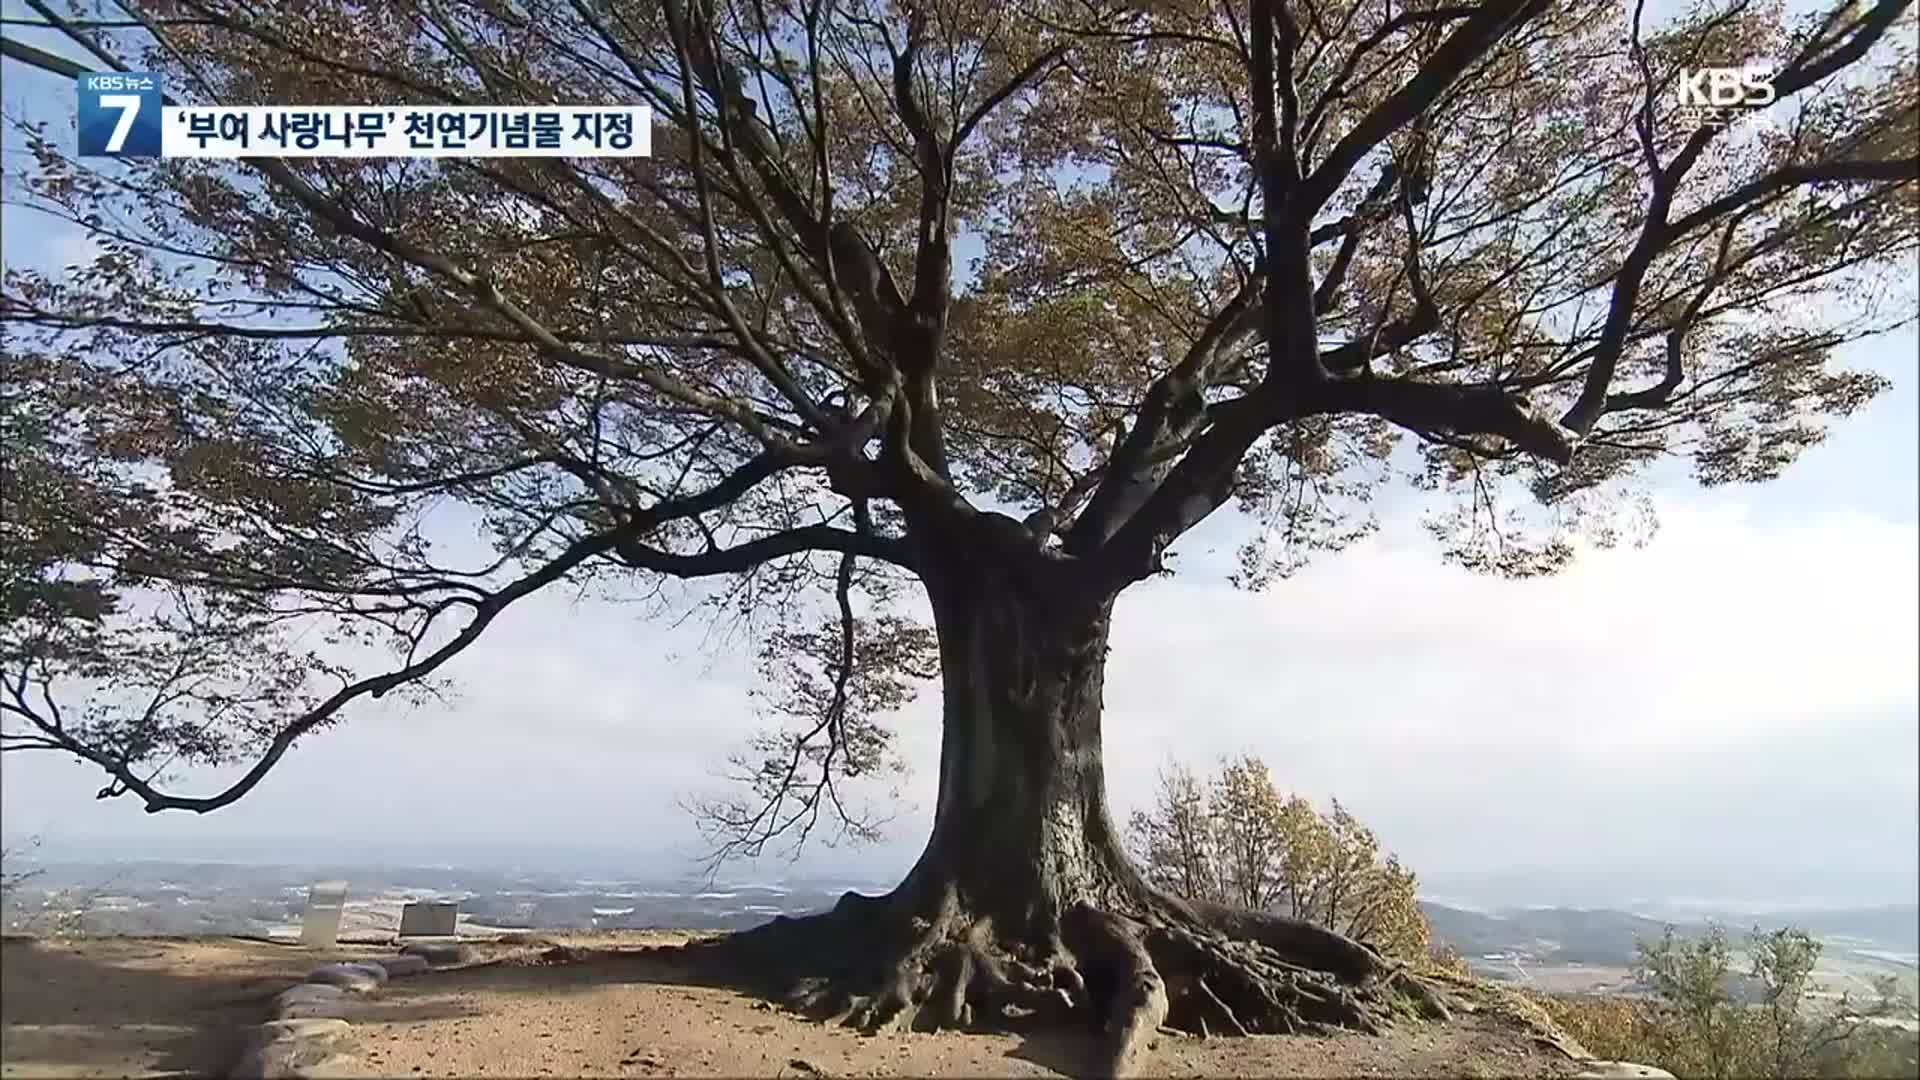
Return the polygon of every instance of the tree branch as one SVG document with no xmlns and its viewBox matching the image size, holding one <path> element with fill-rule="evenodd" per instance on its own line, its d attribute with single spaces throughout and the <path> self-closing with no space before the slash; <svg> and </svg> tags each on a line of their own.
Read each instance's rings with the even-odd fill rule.
<svg viewBox="0 0 1920 1080">
<path fill-rule="evenodd" d="M 1109 458 L 1101 483 L 1066 537 L 1065 548 L 1070 553 L 1087 553 L 1103 544 L 1150 495 L 1175 456 L 1190 443 L 1205 421 L 1204 393 L 1226 361 L 1259 336 L 1262 313 L 1261 301 L 1266 287 L 1265 273 L 1257 273 L 1244 281 L 1236 294 L 1214 316 L 1177 365 L 1153 383 L 1144 397 L 1137 421 Z"/>
<path fill-rule="evenodd" d="M 676 554 L 647 546 L 624 533 L 615 544 L 616 554 L 630 566 L 686 578 L 693 578 L 745 572 L 763 563 L 803 552 L 839 552 L 878 559 L 911 570 L 916 564 L 909 548 L 901 540 L 849 531 L 825 525 L 797 527 L 729 547 L 713 548 L 698 554 Z"/>
<path fill-rule="evenodd" d="M 1487 0 L 1456 29 L 1406 84 L 1368 112 L 1328 153 L 1327 157 L 1302 182 L 1290 211 L 1297 218 L 1310 218 L 1338 189 L 1350 171 L 1377 145 L 1431 107 L 1449 87 L 1513 28 L 1547 10 L 1545 0 Z"/>
<path fill-rule="evenodd" d="M 1559 421 L 1562 427 L 1583 438 L 1606 411 L 1611 385 L 1635 313 L 1643 280 L 1654 259 L 1687 232 L 1795 183 L 1819 182 L 1821 168 L 1834 168 L 1834 179 L 1905 179 L 1915 167 L 1908 162 L 1852 162 L 1786 167 L 1743 185 L 1722 198 L 1687 216 L 1684 230 L 1668 224 L 1667 215 L 1680 182 L 1713 137 L 1714 130 L 1702 128 L 1665 167 L 1650 159 L 1652 189 L 1640 234 L 1616 276 L 1606 319 L 1578 397 Z M 1865 55 L 1892 25 L 1911 0 L 1881 0 L 1854 27 L 1848 42 L 1817 59 L 1806 53 L 1774 77 L 1773 84 L 1778 99 L 1786 99 Z M 1640 135 L 1650 150 L 1650 109 Z"/>
<path fill-rule="evenodd" d="M 1920 181 L 1920 156 L 1901 159 L 1874 161 L 1839 161 L 1785 166 L 1753 179 L 1666 226 L 1664 236 L 1669 244 L 1698 228 L 1766 197 L 1793 187 L 1824 183 L 1856 183 L 1878 181 Z"/>
<path fill-rule="evenodd" d="M 102 795 L 131 793 L 140 797 L 149 813 L 175 809 L 205 814 L 236 801 L 258 784 L 302 735 L 332 719 L 343 707 L 363 698 L 379 698 L 400 687 L 421 680 L 472 645 L 499 614 L 514 603 L 556 581 L 589 559 L 612 550 L 621 537 L 617 531 L 578 539 L 552 561 L 471 605 L 472 619 L 451 640 L 423 657 L 388 673 L 351 682 L 278 731 L 254 766 L 223 791 L 208 797 L 188 797 L 169 794 L 154 788 L 151 776 L 140 776 L 125 757 L 116 757 L 101 748 L 84 744 L 52 723 L 35 723 L 61 750 L 97 764 L 114 779 Z"/>
</svg>

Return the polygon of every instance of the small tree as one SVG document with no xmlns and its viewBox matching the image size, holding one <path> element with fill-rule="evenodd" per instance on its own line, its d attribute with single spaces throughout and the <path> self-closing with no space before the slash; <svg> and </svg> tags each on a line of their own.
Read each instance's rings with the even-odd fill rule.
<svg viewBox="0 0 1920 1080">
<path fill-rule="evenodd" d="M 1442 941 L 1430 941 L 1426 961 L 1426 969 L 1429 973 L 1438 972 L 1461 978 L 1471 977 L 1471 968 L 1467 961 L 1457 948 L 1450 943 Z"/>
<path fill-rule="evenodd" d="M 1912 1015 L 1912 1007 L 1892 977 L 1877 978 L 1873 998 L 1863 1002 L 1844 992 L 1834 1003 L 1810 1002 L 1814 972 L 1823 949 L 1822 943 L 1800 928 L 1788 926 L 1765 933 L 1756 926 L 1750 938 L 1751 976 L 1761 986 L 1760 1033 L 1755 1041 L 1760 1060 L 1756 1064 L 1768 1075 L 1778 1077 L 1825 1076 L 1838 1069 L 1847 1076 L 1884 1076 L 1879 1020 Z M 1897 1074 L 1911 1075 L 1911 1069 L 1900 1069 Z"/>
<path fill-rule="evenodd" d="M 8 896 L 19 886 L 41 875 L 44 871 L 40 868 L 22 869 L 19 862 L 23 857 L 40 846 L 40 838 L 35 837 L 27 841 L 25 848 L 15 847 L 0 848 L 0 899 Z"/>
<path fill-rule="evenodd" d="M 1146 878 L 1157 887 L 1185 897 L 1218 900 L 1223 893 L 1214 860 L 1206 789 L 1190 769 L 1177 763 L 1169 763 L 1160 770 L 1155 813 L 1137 810 L 1131 815 L 1130 825 L 1137 854 Z"/>
<path fill-rule="evenodd" d="M 1264 763 L 1250 754 L 1224 763 L 1212 784 L 1210 811 L 1214 832 L 1214 845 L 1227 901 L 1252 910 L 1269 910 L 1291 895 L 1290 883 L 1280 871 L 1288 855 L 1318 838 L 1303 828 L 1293 800 L 1282 799 Z"/>
<path fill-rule="evenodd" d="M 1131 815 L 1133 850 L 1152 882 L 1187 898 L 1275 912 L 1337 931 L 1398 957 L 1426 959 L 1432 934 L 1415 898 L 1416 875 L 1391 855 L 1381 859 L 1377 836 L 1336 801 L 1325 815 L 1300 795 L 1282 796 L 1262 759 L 1249 754 L 1222 762 L 1218 775 L 1203 785 L 1187 767 L 1174 763 L 1164 767 L 1154 808 Z"/>
<path fill-rule="evenodd" d="M 1865 1027 L 1844 1043 L 1837 1043 L 1820 1049 L 1805 1067 L 1809 1074 L 1821 1077 L 1840 1076 L 1870 1078 L 1910 1078 L 1920 1074 L 1920 1033 L 1908 1028 L 1875 1025 Z"/>
<path fill-rule="evenodd" d="M 1639 944 L 1635 976 L 1650 986 L 1671 1009 L 1678 1024 L 1660 1027 L 1658 1038 L 1665 1059 L 1678 1065 L 1686 1075 L 1719 1078 L 1732 1076 L 1738 1055 L 1741 1017 L 1728 989 L 1733 953 L 1723 928 L 1714 925 L 1702 936 L 1690 939 L 1679 937 L 1673 927 L 1667 927 L 1660 941 Z"/>
<path fill-rule="evenodd" d="M 1761 1050 L 1773 1076 L 1795 1076 L 1812 1049 L 1807 1038 L 1809 1023 L 1801 1014 L 1806 987 L 1821 952 L 1821 944 L 1799 928 L 1784 927 L 1768 933 L 1754 929 L 1751 974 L 1762 984 L 1764 1025 Z"/>
<path fill-rule="evenodd" d="M 1280 827 L 1287 840 L 1281 852 L 1279 871 L 1283 886 L 1281 895 L 1282 909 L 1295 918 L 1311 919 L 1315 914 L 1324 870 L 1332 862 L 1329 847 L 1333 840 L 1332 833 L 1311 803 L 1299 797 L 1287 799 L 1281 810 Z"/>
<path fill-rule="evenodd" d="M 1789 926 L 1766 932 L 1756 926 L 1748 938 L 1749 975 L 1758 989 L 1758 1001 L 1750 1005 L 1735 1000 L 1728 987 L 1739 977 L 1733 968 L 1734 951 L 1722 927 L 1712 926 L 1699 938 L 1683 939 L 1669 926 L 1659 942 L 1641 944 L 1636 974 L 1658 994 L 1664 1012 L 1644 1029 L 1649 1033 L 1642 1056 L 1678 1075 L 1692 1077 L 1761 1076 L 1779 1078 L 1837 1075 L 1878 1075 L 1877 1068 L 1898 1053 L 1898 1039 L 1892 1039 L 1894 1055 L 1887 1054 L 1876 1022 L 1883 1017 L 1906 1014 L 1910 1009 L 1890 979 L 1878 984 L 1874 1000 L 1861 1003 L 1844 994 L 1832 1003 L 1816 1005 L 1809 998 L 1822 944 L 1802 929 Z"/>
<path fill-rule="evenodd" d="M 86 932 L 85 916 L 101 891 L 119 877 L 90 887 L 67 886 L 55 889 L 41 889 L 36 908 L 24 908 L 18 889 L 46 874 L 43 866 L 22 867 L 22 860 L 39 851 L 43 838 L 35 835 L 19 846 L 0 848 L 0 911 L 6 912 L 9 929 L 36 936 L 69 937 L 78 936 Z"/>
<path fill-rule="evenodd" d="M 1655 1003 L 1643 998 L 1596 994 L 1556 994 L 1534 993 L 1526 996 L 1542 1007 L 1560 1030 L 1574 1039 L 1588 1052 L 1600 1059 L 1639 1062 L 1672 1069 L 1662 1048 L 1669 1044 L 1661 1027 L 1668 1019 Z"/>
</svg>

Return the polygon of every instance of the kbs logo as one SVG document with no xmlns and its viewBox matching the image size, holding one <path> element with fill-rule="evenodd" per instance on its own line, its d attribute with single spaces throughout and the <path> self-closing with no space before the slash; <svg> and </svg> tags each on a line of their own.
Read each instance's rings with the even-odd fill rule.
<svg viewBox="0 0 1920 1080">
<path fill-rule="evenodd" d="M 1690 117 L 1703 126 L 1722 126 L 1737 118 L 1741 112 L 1767 107 L 1777 99 L 1772 82 L 1774 73 L 1771 69 L 1757 66 L 1683 69 L 1680 73 L 1676 94 L 1684 116 Z"/>
<path fill-rule="evenodd" d="M 140 158 L 161 156 L 162 150 L 162 116 L 163 98 L 159 79 L 151 73 L 86 73 L 77 77 L 79 155 Z"/>
</svg>

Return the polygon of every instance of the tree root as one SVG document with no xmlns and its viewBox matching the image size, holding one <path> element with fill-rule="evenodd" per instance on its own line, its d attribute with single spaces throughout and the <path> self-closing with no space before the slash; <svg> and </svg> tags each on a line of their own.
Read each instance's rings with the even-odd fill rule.
<svg viewBox="0 0 1920 1080">
<path fill-rule="evenodd" d="M 1230 918 L 1181 904 L 1122 914 L 1085 904 L 1074 905 L 1040 941 L 997 935 L 990 919 L 966 916 L 952 898 L 914 916 L 887 900 L 849 894 L 830 912 L 799 919 L 779 918 L 765 926 L 680 950 L 698 961 L 718 962 L 734 976 L 806 1014 L 871 1032 L 939 1029 L 1006 1030 L 1074 1023 L 1090 1026 L 1100 1041 L 1097 1075 L 1122 1076 L 1137 1072 L 1144 1052 L 1162 1027 L 1204 1035 L 1321 1033 L 1341 1028 L 1376 1034 L 1385 1027 L 1397 995 L 1422 1015 L 1445 1018 L 1445 1004 L 1433 989 L 1361 945 L 1326 931 L 1264 916 Z"/>
<path fill-rule="evenodd" d="M 1126 1076 L 1134 1073 L 1138 1055 L 1152 1034 L 1168 1019 L 1170 1005 L 1165 982 L 1137 927 L 1117 915 L 1081 905 L 1071 910 L 1066 927 L 1078 955 L 1098 976 L 1098 984 L 1108 992 L 1098 1009 L 1103 1015 L 1104 1057 L 1099 1075 Z"/>
</svg>

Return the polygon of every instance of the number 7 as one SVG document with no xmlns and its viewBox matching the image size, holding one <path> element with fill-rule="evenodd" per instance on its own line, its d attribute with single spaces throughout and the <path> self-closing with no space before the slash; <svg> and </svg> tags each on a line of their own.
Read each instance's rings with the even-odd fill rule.
<svg viewBox="0 0 1920 1080">
<path fill-rule="evenodd" d="M 121 110 L 120 115 L 105 147 L 106 152 L 111 154 L 120 152 L 129 134 L 139 110 L 141 98 L 138 94 L 106 94 L 99 97 L 101 107 Z"/>
</svg>

